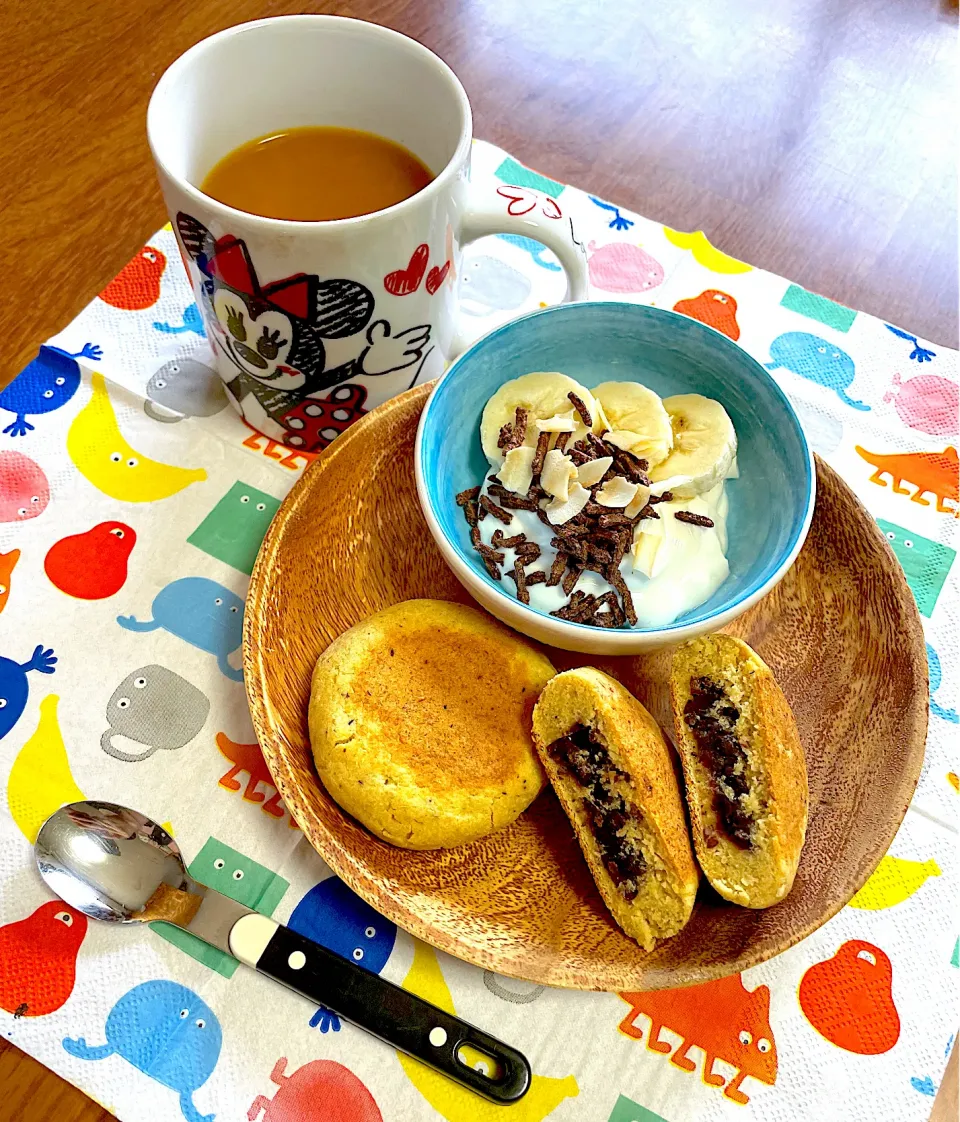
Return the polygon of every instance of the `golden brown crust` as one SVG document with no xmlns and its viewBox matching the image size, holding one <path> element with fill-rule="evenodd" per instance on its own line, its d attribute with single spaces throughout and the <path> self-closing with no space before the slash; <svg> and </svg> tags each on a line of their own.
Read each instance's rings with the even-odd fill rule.
<svg viewBox="0 0 960 1122">
<path fill-rule="evenodd" d="M 793 714 L 770 669 L 744 641 L 720 634 L 690 640 L 675 651 L 670 686 L 677 743 L 682 763 L 695 850 L 703 872 L 715 889 L 726 899 L 746 907 L 763 908 L 781 901 L 792 888 L 806 832 L 808 793 L 805 757 Z M 713 785 L 700 761 L 693 735 L 684 718 L 684 708 L 690 697 L 690 679 L 701 675 L 722 682 L 741 713 L 735 732 L 748 751 L 751 786 L 757 801 L 753 846 L 744 850 L 731 841 L 719 825 L 713 804 Z M 705 843 L 708 834 L 717 841 L 711 848 Z"/>
<path fill-rule="evenodd" d="M 593 667 L 582 667 L 559 674 L 546 686 L 534 711 L 534 741 L 544 768 L 576 833 L 588 865 L 606 905 L 623 930 L 649 951 L 657 940 L 671 936 L 682 928 L 693 910 L 699 877 L 689 842 L 682 801 L 670 752 L 658 725 L 644 707 L 620 683 Z M 572 730 L 579 723 L 595 729 L 616 765 L 630 777 L 623 794 L 642 814 L 642 846 L 647 865 L 637 897 L 629 903 L 616 888 L 604 864 L 584 808 L 584 790 L 548 752 L 549 745 Z"/>
<path fill-rule="evenodd" d="M 477 610 L 447 601 L 415 600 L 397 604 L 368 618 L 336 639 L 319 658 L 313 675 L 309 717 L 311 743 L 318 774 L 332 797 L 377 836 L 397 846 L 414 849 L 446 848 L 469 842 L 510 824 L 538 795 L 545 781 L 530 739 L 532 707 L 555 668 L 534 647 Z"/>
</svg>

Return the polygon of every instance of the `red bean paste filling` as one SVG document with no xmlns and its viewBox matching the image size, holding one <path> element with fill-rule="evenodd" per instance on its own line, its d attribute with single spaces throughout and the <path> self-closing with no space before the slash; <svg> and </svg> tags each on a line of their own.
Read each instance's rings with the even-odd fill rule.
<svg viewBox="0 0 960 1122">
<path fill-rule="evenodd" d="M 589 727 L 577 724 L 569 734 L 551 743 L 547 748 L 551 758 L 564 765 L 575 780 L 587 792 L 582 802 L 602 860 L 619 893 L 629 902 L 638 895 L 640 881 L 646 871 L 646 862 L 635 840 L 621 836 L 619 832 L 632 820 L 637 822 L 641 820 L 640 812 L 609 787 L 611 773 L 618 779 L 628 779 L 628 775 L 613 765 L 607 750 Z"/>
<path fill-rule="evenodd" d="M 695 677 L 690 680 L 691 696 L 684 707 L 684 719 L 694 736 L 701 763 L 710 774 L 714 790 L 714 806 L 726 834 L 739 848 L 750 848 L 753 843 L 754 818 L 740 805 L 740 797 L 748 792 L 746 752 L 743 745 L 733 731 L 740 714 L 718 683 L 707 677 Z"/>
</svg>

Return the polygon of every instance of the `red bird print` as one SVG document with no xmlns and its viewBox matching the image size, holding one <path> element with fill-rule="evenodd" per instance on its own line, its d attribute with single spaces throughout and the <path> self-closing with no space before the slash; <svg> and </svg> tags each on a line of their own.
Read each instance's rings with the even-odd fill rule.
<svg viewBox="0 0 960 1122">
<path fill-rule="evenodd" d="M 77 956 L 87 930 L 87 919 L 83 914 L 59 901 L 52 901 L 40 906 L 28 918 L 0 927 L 0 1007 L 16 1017 L 46 1015 L 59 1009 L 69 998 L 74 987 Z"/>
<path fill-rule="evenodd" d="M 152 307 L 160 298 L 160 281 L 166 265 L 166 256 L 159 250 L 147 244 L 99 294 L 101 300 L 118 309 L 138 311 Z"/>
<path fill-rule="evenodd" d="M 102 523 L 83 533 L 62 538 L 49 549 L 44 560 L 44 568 L 48 577 L 55 586 L 67 595 L 86 600 L 96 600 L 110 597 L 121 589 L 126 580 L 128 559 L 136 541 L 136 532 L 129 526 L 120 522 L 111 521 Z"/>
<path fill-rule="evenodd" d="M 740 338 L 740 328 L 736 318 L 737 303 L 733 296 L 718 290 L 708 289 L 696 297 L 678 301 L 673 307 L 674 311 L 688 316 L 712 327 L 736 341 Z"/>
</svg>

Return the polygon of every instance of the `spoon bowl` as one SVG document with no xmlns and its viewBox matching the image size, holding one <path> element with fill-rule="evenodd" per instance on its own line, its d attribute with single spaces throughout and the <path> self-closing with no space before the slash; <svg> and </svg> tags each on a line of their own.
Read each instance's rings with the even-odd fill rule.
<svg viewBox="0 0 960 1122">
<path fill-rule="evenodd" d="M 143 909 L 163 883 L 177 890 L 200 894 L 204 891 L 188 876 L 178 845 L 162 827 L 138 812 L 110 802 L 87 800 L 62 806 L 41 826 L 34 849 L 40 875 L 55 894 L 89 918 L 118 923 L 144 922 Z"/>
</svg>

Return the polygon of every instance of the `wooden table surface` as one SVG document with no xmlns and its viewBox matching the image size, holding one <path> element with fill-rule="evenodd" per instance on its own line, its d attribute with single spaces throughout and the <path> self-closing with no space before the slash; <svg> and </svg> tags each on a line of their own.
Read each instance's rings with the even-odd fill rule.
<svg viewBox="0 0 960 1122">
<path fill-rule="evenodd" d="M 949 0 L 527 0 L 363 0 L 301 6 L 288 0 L 49 0 L 41 4 L 4 4 L 0 18 L 5 63 L 0 69 L 0 263 L 0 386 L 12 378 L 46 337 L 63 327 L 166 220 L 145 140 L 144 118 L 149 92 L 165 67 L 190 45 L 218 29 L 247 19 L 304 10 L 371 18 L 414 36 L 442 55 L 459 73 L 473 102 L 477 135 L 501 145 L 528 164 L 681 230 L 703 229 L 724 251 L 946 346 L 957 346 L 956 5 Z M 0 1122 L 94 1122 L 111 1116 L 0 1038 Z M 956 1053 L 930 1116 L 938 1122 L 957 1119 Z"/>
</svg>

